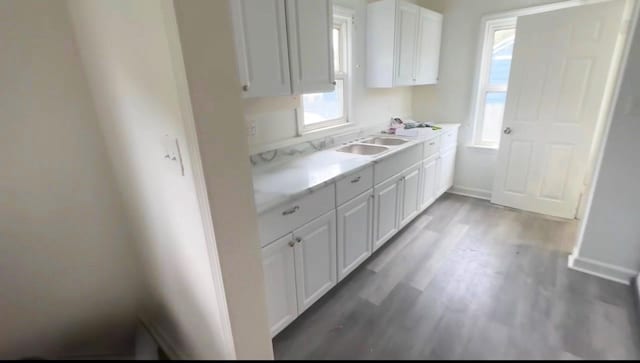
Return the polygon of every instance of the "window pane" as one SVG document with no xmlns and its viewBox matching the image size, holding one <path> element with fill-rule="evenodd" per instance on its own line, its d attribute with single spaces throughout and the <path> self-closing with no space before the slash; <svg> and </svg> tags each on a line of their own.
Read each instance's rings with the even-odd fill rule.
<svg viewBox="0 0 640 363">
<path fill-rule="evenodd" d="M 508 83 L 515 37 L 515 29 L 506 29 L 504 30 L 499 30 L 494 32 L 493 45 L 489 78 L 489 83 L 492 85 L 507 85 Z"/>
<path fill-rule="evenodd" d="M 484 112 L 482 136 L 482 142 L 489 143 L 498 143 L 500 139 L 503 118 L 506 100 L 506 92 L 487 92 L 485 99 Z"/>
<path fill-rule="evenodd" d="M 341 71 L 340 54 L 341 47 L 340 44 L 340 30 L 336 28 L 333 28 L 333 49 L 334 67 L 335 71 Z"/>
<path fill-rule="evenodd" d="M 335 90 L 333 92 L 323 93 L 304 94 L 302 96 L 304 115 L 304 125 L 311 125 L 326 121 L 345 117 L 343 113 L 344 107 L 343 92 L 344 80 L 336 80 Z"/>
</svg>

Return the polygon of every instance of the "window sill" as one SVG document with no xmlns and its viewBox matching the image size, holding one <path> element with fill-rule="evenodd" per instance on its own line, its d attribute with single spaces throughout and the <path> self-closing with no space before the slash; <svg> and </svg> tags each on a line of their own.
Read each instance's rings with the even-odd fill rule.
<svg viewBox="0 0 640 363">
<path fill-rule="evenodd" d="M 488 150 L 492 150 L 497 151 L 499 150 L 499 146 L 498 145 L 494 146 L 482 145 L 473 144 L 469 144 L 468 146 L 467 144 L 467 148 L 475 149 Z"/>
<path fill-rule="evenodd" d="M 321 133 L 324 132 L 329 132 L 334 130 L 338 130 L 348 128 L 353 128 L 354 126 L 352 123 L 348 122 L 343 122 L 343 123 L 332 125 L 305 130 L 301 130 L 299 136 L 303 136 Z"/>
<path fill-rule="evenodd" d="M 310 130 L 305 133 L 292 138 L 273 143 L 250 145 L 250 154 L 252 155 L 258 153 L 291 146 L 319 139 L 325 137 L 337 136 L 360 132 L 363 129 L 354 123 L 350 122 L 345 124 L 331 126 L 324 128 L 314 130 Z"/>
</svg>

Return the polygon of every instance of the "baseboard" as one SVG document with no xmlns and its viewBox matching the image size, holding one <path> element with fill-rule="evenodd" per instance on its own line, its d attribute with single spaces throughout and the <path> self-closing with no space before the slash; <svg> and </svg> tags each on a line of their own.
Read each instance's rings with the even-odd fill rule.
<svg viewBox="0 0 640 363">
<path fill-rule="evenodd" d="M 186 360 L 190 358 L 185 354 L 164 334 L 160 328 L 156 326 L 152 323 L 146 320 L 139 316 L 139 320 L 143 326 L 147 331 L 153 338 L 171 360 Z"/>
<path fill-rule="evenodd" d="M 634 278 L 638 275 L 638 271 L 634 271 L 629 269 L 604 263 L 586 258 L 579 257 L 572 254 L 568 259 L 568 264 L 569 268 L 609 280 L 628 285 L 630 285 L 633 278 Z"/>
<path fill-rule="evenodd" d="M 486 200 L 491 200 L 491 191 L 481 189 L 464 187 L 455 185 L 447 191 L 450 193 L 465 196 Z"/>
</svg>

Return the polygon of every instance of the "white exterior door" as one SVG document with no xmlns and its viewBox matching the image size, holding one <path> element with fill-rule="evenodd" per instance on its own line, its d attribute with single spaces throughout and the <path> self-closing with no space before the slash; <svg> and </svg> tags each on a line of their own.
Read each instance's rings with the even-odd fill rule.
<svg viewBox="0 0 640 363">
<path fill-rule="evenodd" d="M 274 336 L 296 318 L 298 314 L 296 291 L 294 252 L 294 244 L 291 233 L 284 237 L 270 244 L 262 249 L 262 256 L 267 304 L 271 335 Z"/>
<path fill-rule="evenodd" d="M 335 211 L 331 211 L 293 232 L 296 243 L 295 248 L 295 274 L 298 300 L 298 310 L 300 314 L 328 291 L 337 283 L 336 244 L 336 216 Z"/>
<path fill-rule="evenodd" d="M 373 250 L 375 251 L 380 247 L 392 236 L 398 231 L 400 199 L 400 188 L 401 180 L 398 178 L 394 178 L 375 187 L 374 192 L 374 235 Z"/>
<path fill-rule="evenodd" d="M 598 4 L 582 6 L 519 18 L 504 116 L 504 132 L 502 136 L 492 197 L 494 203 L 564 218 L 574 218 L 584 179 L 594 131 L 601 109 L 614 47 L 621 27 L 621 18 L 624 1 L 611 1 Z"/>
<path fill-rule="evenodd" d="M 304 93 L 329 92 L 335 89 L 334 81 L 335 77 L 333 59 L 333 43 L 332 39 L 333 21 L 333 9 L 331 0 L 286 0 L 289 44 L 291 55 L 290 59 L 293 90 L 295 94 Z"/>
<path fill-rule="evenodd" d="M 421 164 L 415 166 L 405 173 L 402 182 L 402 196 L 400 224 L 398 228 L 401 228 L 412 220 L 418 213 L 420 205 L 419 197 L 420 191 L 420 180 Z"/>
<path fill-rule="evenodd" d="M 422 165 L 422 179 L 421 202 L 421 210 L 426 208 L 437 198 L 436 191 L 436 157 L 432 157 L 432 158 L 424 161 Z"/>
<path fill-rule="evenodd" d="M 337 208 L 338 252 L 338 280 L 340 281 L 363 262 L 372 253 L 373 192 L 370 191 Z"/>
<path fill-rule="evenodd" d="M 284 0 L 234 0 L 230 2 L 232 13 L 239 76 L 241 83 L 240 87 L 244 97 L 256 97 L 290 95 L 291 89 Z"/>
<path fill-rule="evenodd" d="M 437 83 L 438 77 L 441 40 L 442 24 L 443 15 L 421 7 L 419 17 L 419 27 L 417 43 L 415 80 L 415 84 L 433 84 Z"/>
<path fill-rule="evenodd" d="M 414 85 L 415 80 L 416 42 L 417 38 L 420 9 L 417 5 L 398 0 L 396 31 L 396 59 L 394 73 L 394 86 Z"/>
</svg>

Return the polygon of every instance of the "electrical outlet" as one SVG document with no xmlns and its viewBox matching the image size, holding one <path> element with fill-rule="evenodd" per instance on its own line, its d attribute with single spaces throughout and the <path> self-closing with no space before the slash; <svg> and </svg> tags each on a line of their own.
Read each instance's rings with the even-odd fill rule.
<svg viewBox="0 0 640 363">
<path fill-rule="evenodd" d="M 251 121 L 249 127 L 249 133 L 251 136 L 255 136 L 257 132 L 256 125 L 255 121 Z"/>
<path fill-rule="evenodd" d="M 172 164 L 178 173 L 182 176 L 184 176 L 184 166 L 178 139 L 165 134 L 164 141 L 164 159 Z"/>
</svg>

